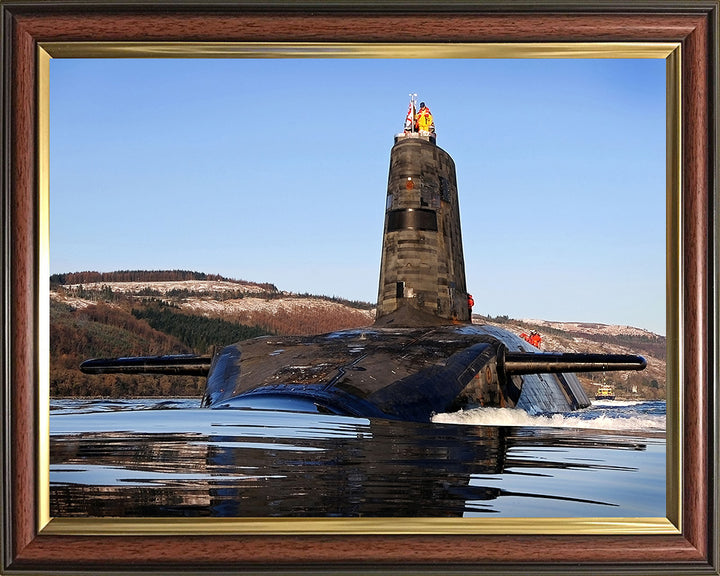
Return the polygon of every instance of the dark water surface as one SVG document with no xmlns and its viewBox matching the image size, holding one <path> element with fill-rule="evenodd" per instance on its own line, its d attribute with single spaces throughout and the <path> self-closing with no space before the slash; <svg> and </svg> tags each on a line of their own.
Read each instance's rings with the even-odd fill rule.
<svg viewBox="0 0 720 576">
<path fill-rule="evenodd" d="M 423 424 L 266 410 L 214 410 L 198 408 L 199 400 L 51 400 L 50 514 L 57 517 L 84 516 L 346 517 L 461 516 L 665 517 L 665 402 L 606 402 L 582 411 L 545 417 L 507 409 L 480 409 L 436 416 L 432 423 Z"/>
</svg>

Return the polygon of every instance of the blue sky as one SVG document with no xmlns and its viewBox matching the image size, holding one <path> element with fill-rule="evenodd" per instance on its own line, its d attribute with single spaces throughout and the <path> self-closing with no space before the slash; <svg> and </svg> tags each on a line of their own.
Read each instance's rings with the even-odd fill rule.
<svg viewBox="0 0 720 576">
<path fill-rule="evenodd" d="M 111 60 L 55 59 L 50 66 L 50 273 L 86 270 L 149 269 L 188 269 L 277 285 L 279 289 L 376 301 L 389 159 L 394 134 L 401 132 L 410 92 L 416 92 L 434 114 L 439 144 L 456 162 L 468 288 L 474 295 L 476 313 L 524 318 L 628 324 L 665 334 L 665 60 L 325 59 Z"/>
</svg>

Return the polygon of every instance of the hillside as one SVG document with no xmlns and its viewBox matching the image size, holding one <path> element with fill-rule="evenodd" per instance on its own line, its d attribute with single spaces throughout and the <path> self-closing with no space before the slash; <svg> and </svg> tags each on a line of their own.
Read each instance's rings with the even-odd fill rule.
<svg viewBox="0 0 720 576">
<path fill-rule="evenodd" d="M 51 280 L 51 395 L 107 396 L 202 395 L 204 378 L 184 377 L 116 376 L 87 376 L 78 371 L 79 363 L 86 358 L 177 353 L 209 353 L 213 348 L 265 333 L 285 335 L 315 334 L 370 325 L 375 320 L 372 304 L 329 297 L 279 291 L 275 286 L 186 271 L 126 271 L 103 274 L 91 272 L 54 275 Z M 543 320 L 515 320 L 504 317 L 488 318 L 476 315 L 473 322 L 497 325 L 519 334 L 535 329 L 543 336 L 542 350 L 574 352 L 635 353 L 648 358 L 648 368 L 640 373 L 607 374 L 606 381 L 615 386 L 618 396 L 629 398 L 665 398 L 665 338 L 637 328 L 599 324 L 550 322 Z M 603 381 L 602 375 L 582 375 L 581 379 L 589 395 L 594 395 L 595 386 Z"/>
<path fill-rule="evenodd" d="M 589 323 L 555 322 L 531 319 L 517 320 L 501 317 L 489 318 L 481 316 L 474 316 L 475 323 L 496 325 L 520 335 L 535 330 L 542 334 L 542 351 L 607 353 L 612 354 L 639 354 L 647 360 L 647 368 L 640 372 L 612 372 L 604 374 L 577 374 L 589 396 L 593 398 L 597 385 L 605 382 L 613 386 L 619 399 L 664 399 L 666 395 L 666 338 L 642 329 L 626 326 Z"/>
<path fill-rule="evenodd" d="M 370 304 L 322 296 L 300 295 L 279 291 L 275 286 L 184 271 L 157 272 L 127 271 L 112 273 L 87 272 L 55 275 L 51 278 L 50 303 L 51 312 L 50 389 L 52 396 L 139 396 L 172 395 L 202 396 L 205 378 L 132 375 L 87 376 L 79 371 L 79 364 L 86 358 L 187 353 L 208 354 L 216 347 L 264 334 L 315 334 L 372 324 L 375 312 Z"/>
</svg>

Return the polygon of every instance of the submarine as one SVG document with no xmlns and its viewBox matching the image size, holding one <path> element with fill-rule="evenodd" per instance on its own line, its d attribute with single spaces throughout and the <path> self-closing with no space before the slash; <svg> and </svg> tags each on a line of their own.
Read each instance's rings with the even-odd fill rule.
<svg viewBox="0 0 720 576">
<path fill-rule="evenodd" d="M 411 96 L 403 131 L 395 135 L 390 157 L 376 315 L 373 326 L 308 336 L 263 336 L 224 346 L 210 356 L 176 355 L 86 360 L 80 367 L 84 373 L 141 373 L 202 375 L 208 377 L 201 405 L 210 409 L 270 409 L 423 422 L 429 422 L 434 414 L 475 407 L 505 407 L 522 409 L 533 415 L 567 412 L 591 405 L 575 373 L 645 369 L 645 358 L 634 355 L 596 354 L 542 352 L 511 331 L 472 322 L 471 298 L 466 283 L 455 165 L 449 153 L 438 146 L 434 122 L 428 107 Z"/>
</svg>

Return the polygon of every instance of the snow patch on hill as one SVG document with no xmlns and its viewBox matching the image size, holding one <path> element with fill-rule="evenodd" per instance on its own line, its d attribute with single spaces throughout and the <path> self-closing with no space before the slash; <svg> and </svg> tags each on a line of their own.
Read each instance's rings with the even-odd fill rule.
<svg viewBox="0 0 720 576">
<path fill-rule="evenodd" d="M 581 322 L 561 322 L 533 319 L 523 319 L 521 322 L 539 327 L 547 327 L 565 332 L 579 332 L 587 334 L 598 334 L 614 336 L 636 336 L 657 337 L 657 335 L 649 331 L 639 328 L 629 326 L 609 324 Z"/>
<path fill-rule="evenodd" d="M 138 283 L 132 282 L 84 284 L 83 289 L 101 291 L 106 285 L 114 292 L 130 295 L 141 293 L 145 288 L 152 288 L 165 295 L 176 289 L 185 289 L 194 294 L 208 293 L 208 296 L 197 295 L 181 298 L 167 297 L 167 302 L 171 302 L 187 312 L 209 316 L 228 317 L 258 312 L 271 314 L 307 312 L 331 315 L 348 310 L 348 306 L 342 303 L 317 297 L 295 296 L 291 294 L 270 298 L 250 295 L 241 298 L 215 299 L 214 295 L 232 290 L 236 293 L 241 285 L 232 283 L 205 281 L 184 281 L 182 282 L 148 282 Z M 71 293 L 50 291 L 50 299 L 63 303 L 77 309 L 83 309 L 98 303 L 95 301 L 75 296 Z M 356 314 L 366 316 L 368 325 L 375 321 L 375 308 L 368 310 L 351 308 Z M 261 288 L 249 285 L 246 294 L 267 293 Z M 106 302 L 106 306 L 118 306 L 112 302 Z M 69 285 L 64 287 L 72 290 L 73 286 Z"/>
<path fill-rule="evenodd" d="M 201 293 L 236 292 L 241 291 L 247 293 L 267 293 L 266 289 L 257 285 L 238 282 L 197 280 L 180 281 L 138 282 L 101 282 L 70 285 L 64 286 L 69 289 L 77 289 L 81 287 L 87 290 L 101 290 L 107 287 L 114 292 L 128 294 L 135 294 L 145 290 L 152 290 L 162 294 L 175 290 L 184 290 Z"/>
<path fill-rule="evenodd" d="M 184 299 L 180 304 L 182 309 L 196 313 L 217 315 L 218 314 L 239 314 L 251 312 L 268 312 L 276 315 L 279 311 L 296 312 L 305 310 L 320 314 L 333 312 L 347 309 L 346 305 L 320 298 L 287 296 L 269 299 L 264 298 L 250 297 L 220 301 L 206 298 L 192 297 Z M 357 312 L 366 315 L 370 324 L 374 321 L 375 314 L 374 310 L 357 310 Z"/>
<path fill-rule="evenodd" d="M 86 308 L 89 306 L 94 305 L 97 303 L 90 300 L 75 297 L 66 295 L 60 294 L 54 291 L 50 291 L 50 299 L 67 305 L 77 310 Z"/>
</svg>

